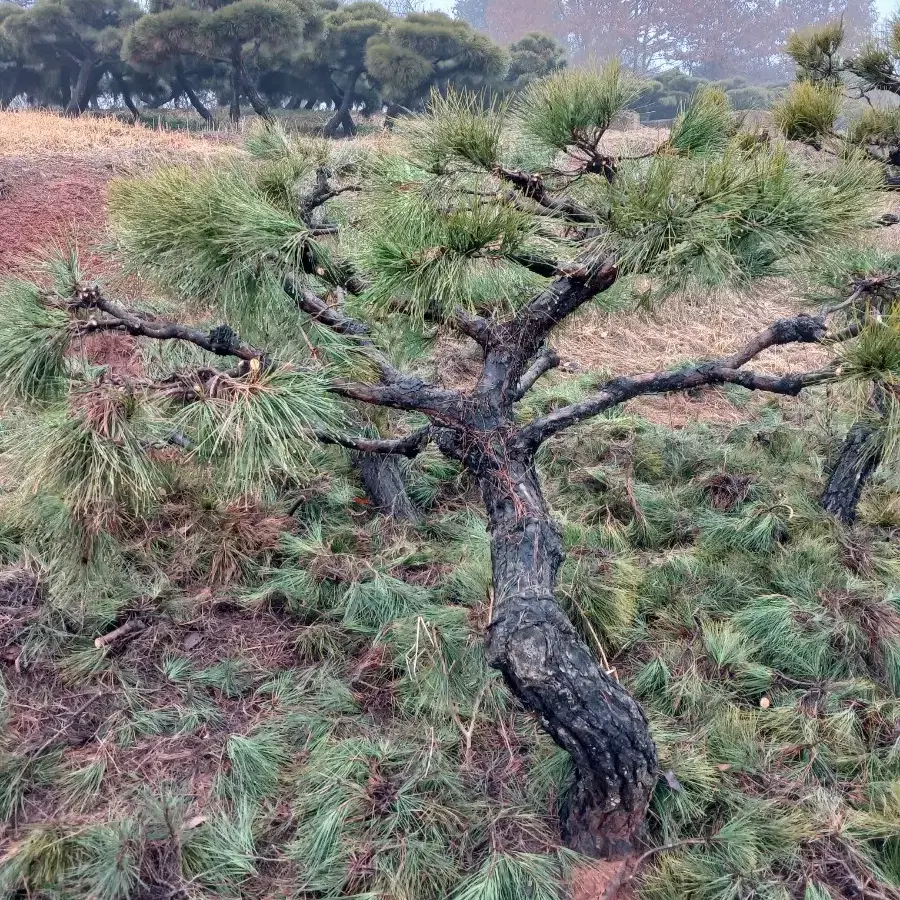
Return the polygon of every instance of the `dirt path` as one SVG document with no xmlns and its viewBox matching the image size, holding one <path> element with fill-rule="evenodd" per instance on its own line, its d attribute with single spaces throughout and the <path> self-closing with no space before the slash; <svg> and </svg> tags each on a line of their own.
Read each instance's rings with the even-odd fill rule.
<svg viewBox="0 0 900 900">
<path fill-rule="evenodd" d="M 52 246 L 64 244 L 72 238 L 89 253 L 102 241 L 106 222 L 107 183 L 116 173 L 116 167 L 111 163 L 89 159 L 62 157 L 35 158 L 7 156 L 0 158 L 0 276 L 19 273 L 41 252 Z"/>
</svg>

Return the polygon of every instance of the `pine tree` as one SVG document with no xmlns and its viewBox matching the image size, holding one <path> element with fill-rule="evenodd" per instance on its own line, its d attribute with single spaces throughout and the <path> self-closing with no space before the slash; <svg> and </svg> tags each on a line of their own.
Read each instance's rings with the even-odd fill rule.
<svg viewBox="0 0 900 900">
<path fill-rule="evenodd" d="M 618 65 L 595 71 L 564 71 L 532 84 L 512 107 L 486 107 L 477 96 L 433 93 L 427 111 L 402 123 L 399 150 L 387 153 L 292 142 L 272 128 L 251 141 L 252 159 L 197 172 L 174 169 L 119 183 L 110 193 L 114 233 L 124 256 L 165 293 L 166 302 L 123 304 L 83 278 L 71 261 L 53 266 L 54 289 L 21 281 L 7 286 L 0 364 L 5 392 L 30 410 L 15 421 L 7 443 L 19 461 L 24 497 L 39 492 L 81 527 L 98 555 L 119 522 L 140 520 L 181 479 L 189 464 L 220 498 L 251 495 L 270 503 L 316 468 L 317 442 L 399 459 L 415 458 L 431 445 L 468 475 L 486 514 L 493 591 L 485 642 L 486 660 L 574 762 L 575 780 L 567 796 L 562 823 L 571 847 L 593 856 L 618 857 L 636 848 L 657 776 L 657 751 L 641 706 L 597 659 L 556 600 L 557 580 L 565 560 L 563 533 L 543 492 L 539 461 L 558 434 L 644 395 L 719 387 L 791 397 L 824 384 L 896 383 L 900 370 L 895 284 L 883 261 L 837 269 L 831 287 L 842 298 L 815 311 L 765 325 L 734 353 L 670 370 L 598 379 L 586 397 L 535 408 L 531 391 L 561 361 L 551 345 L 553 331 L 591 303 L 615 308 L 634 289 L 650 287 L 661 303 L 671 291 L 722 286 L 825 262 L 869 220 L 881 173 L 855 155 L 810 172 L 780 147 L 745 138 L 720 91 L 698 94 L 656 152 L 636 159 L 610 157 L 601 141 L 612 120 L 641 89 Z M 430 381 L 417 372 L 416 352 L 435 329 L 467 339 L 480 355 L 480 372 L 469 390 Z M 124 332 L 157 349 L 145 378 L 93 366 L 68 348 L 79 336 L 100 331 Z M 754 367 L 764 350 L 798 344 L 831 347 L 833 359 L 818 370 L 775 375 Z M 777 509 L 714 529 L 717 541 L 756 548 L 770 546 L 782 524 Z M 374 610 L 403 602 L 384 581 L 376 592 L 352 598 L 358 622 L 382 622 Z M 314 839 L 300 834 L 298 850 L 322 891 L 335 890 Z M 310 763 L 306 776 L 337 787 L 328 758 Z M 724 664 L 733 649 L 721 629 L 706 638 Z M 762 640 L 773 630 L 760 619 L 748 620 Z M 297 813 L 314 825 L 317 810 L 303 805 Z M 187 458 L 175 467 L 166 442 Z M 304 580 L 303 604 L 316 602 Z"/>
<path fill-rule="evenodd" d="M 364 0 L 342 6 L 327 15 L 324 25 L 324 34 L 318 51 L 321 58 L 331 74 L 331 81 L 335 91 L 335 113 L 325 126 L 325 136 L 331 138 L 340 126 L 345 136 L 352 136 L 356 132 L 351 113 L 359 82 L 366 72 L 365 54 L 368 42 L 384 30 L 391 18 L 390 13 L 377 3 Z"/>
<path fill-rule="evenodd" d="M 230 66 L 230 118 L 234 123 L 240 120 L 240 99 L 245 95 L 256 113 L 264 118 L 271 118 L 267 105 L 257 89 L 256 78 L 250 69 L 261 52 L 263 44 L 288 47 L 299 41 L 302 35 L 308 10 L 303 6 L 290 0 L 237 0 L 220 5 L 202 16 L 200 28 L 202 54 Z"/>
<path fill-rule="evenodd" d="M 122 50 L 123 59 L 140 70 L 169 76 L 173 84 L 175 97 L 184 95 L 204 121 L 211 124 L 214 120 L 212 114 L 197 94 L 195 78 L 201 65 L 197 57 L 203 15 L 197 10 L 184 6 L 154 10 L 144 16 L 128 31 Z"/>
<path fill-rule="evenodd" d="M 100 0 L 42 0 L 19 14 L 6 16 L 2 26 L 6 36 L 18 44 L 27 59 L 39 60 L 46 71 L 58 71 L 69 95 L 66 99 L 66 113 L 80 115 L 97 91 L 101 78 L 112 67 L 116 72 L 123 31 L 141 16 L 141 8 L 131 0 L 117 0 L 111 3 Z"/>
<path fill-rule="evenodd" d="M 566 51 L 551 35 L 531 32 L 508 47 L 509 67 L 504 80 L 504 87 L 511 90 L 521 90 L 532 82 L 565 68 L 566 64 Z"/>
<path fill-rule="evenodd" d="M 773 110 L 776 123 L 787 137 L 830 152 L 862 152 L 884 166 L 886 186 L 895 187 L 900 182 L 894 168 L 900 164 L 900 117 L 896 108 L 871 107 L 848 124 L 846 131 L 840 133 L 837 128 L 846 90 L 851 89 L 865 95 L 872 91 L 882 90 L 900 94 L 900 70 L 895 71 L 900 57 L 900 23 L 894 24 L 885 43 L 864 45 L 855 55 L 845 55 L 846 32 L 842 21 L 835 21 L 814 29 L 790 34 L 787 45 L 788 53 L 797 65 L 797 80 L 787 95 Z M 831 477 L 822 498 L 824 507 L 846 523 L 852 523 L 856 517 L 859 500 L 868 481 L 886 459 L 885 448 L 893 443 L 890 433 L 895 424 L 892 408 L 891 375 L 884 381 L 876 375 L 866 398 L 864 415 L 850 430 L 832 469 Z M 888 214 L 880 222 L 888 227 L 896 224 L 896 216 Z M 860 283 L 863 295 L 870 290 L 863 270 Z M 872 310 L 864 309 L 859 313 L 864 322 Z"/>
<path fill-rule="evenodd" d="M 393 110 L 421 108 L 433 87 L 445 92 L 451 86 L 481 89 L 506 71 L 507 62 L 503 51 L 486 36 L 477 32 L 465 22 L 452 19 L 442 12 L 413 13 L 403 19 L 394 21 L 389 28 L 369 41 L 366 54 L 366 65 L 369 73 L 382 88 L 385 96 L 393 104 Z"/>
<path fill-rule="evenodd" d="M 43 79 L 41 70 L 34 60 L 29 59 L 28 55 L 19 41 L 15 39 L 13 34 L 4 29 L 4 22 L 9 18 L 22 14 L 22 7 L 13 2 L 1 2 L 0 7 L 0 85 L 0 109 L 6 109 L 16 96 L 29 91 L 33 93 L 42 86 Z"/>
</svg>

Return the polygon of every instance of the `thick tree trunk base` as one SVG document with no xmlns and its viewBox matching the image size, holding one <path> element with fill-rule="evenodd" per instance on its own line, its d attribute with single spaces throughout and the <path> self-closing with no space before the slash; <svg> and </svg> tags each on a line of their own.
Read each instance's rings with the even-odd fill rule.
<svg viewBox="0 0 900 900">
<path fill-rule="evenodd" d="M 96 76 L 94 63 L 88 60 L 81 63 L 74 90 L 71 94 L 65 109 L 65 115 L 73 117 L 77 117 L 86 110 L 92 95 L 92 87 L 95 88 L 100 79 Z"/>
<path fill-rule="evenodd" d="M 241 67 L 240 50 L 237 49 L 232 52 L 231 91 L 229 111 L 229 116 L 232 123 L 236 125 L 239 124 L 241 115 L 240 103 L 242 86 L 241 81 Z"/>
<path fill-rule="evenodd" d="M 868 481 L 880 464 L 882 454 L 879 434 L 876 428 L 866 422 L 857 422 L 851 428 L 843 444 L 840 455 L 833 469 L 821 501 L 823 508 L 847 525 L 852 524 L 856 519 L 859 500 Z"/>
<path fill-rule="evenodd" d="M 617 860 L 636 852 L 656 779 L 657 756 L 643 711 L 623 687 L 604 671 L 553 598 L 522 597 L 504 601 L 490 626 L 485 649 L 490 666 L 500 670 L 514 695 L 529 709 L 535 711 L 551 736 L 571 754 L 576 768 L 575 780 L 561 809 L 563 836 L 569 847 L 586 856 Z"/>
<path fill-rule="evenodd" d="M 580 864 L 573 869 L 571 879 L 571 900 L 615 900 L 621 887 L 634 870 L 635 861 L 631 859 L 622 859 L 618 860 L 597 860 L 592 863 Z"/>
<path fill-rule="evenodd" d="M 491 452 L 466 455 L 466 465 L 476 476 L 489 519 L 494 587 L 493 617 L 486 636 L 485 651 L 488 664 L 501 672 L 512 693 L 527 709 L 533 711 L 557 744 L 569 752 L 575 767 L 575 779 L 561 810 L 563 834 L 569 847 L 587 856 L 617 860 L 633 854 L 639 845 L 657 773 L 657 751 L 641 706 L 601 665 L 554 598 L 554 588 L 564 556 L 561 532 L 550 516 L 540 486 L 532 454 L 519 455 L 507 445 Z"/>
<path fill-rule="evenodd" d="M 420 516 L 407 491 L 399 460 L 393 456 L 375 453 L 361 453 L 355 452 L 350 455 L 354 466 L 358 473 L 374 509 L 390 517 L 411 522 L 419 522 Z"/>
</svg>

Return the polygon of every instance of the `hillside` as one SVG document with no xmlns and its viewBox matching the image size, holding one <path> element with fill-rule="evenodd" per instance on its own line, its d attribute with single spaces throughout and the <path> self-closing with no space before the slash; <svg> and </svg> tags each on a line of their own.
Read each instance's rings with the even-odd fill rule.
<svg viewBox="0 0 900 900">
<path fill-rule="evenodd" d="M 56 900 L 358 898 L 385 900 L 593 900 L 638 897 L 648 900 L 898 900 L 900 886 L 900 481 L 883 472 L 866 491 L 855 526 L 839 526 L 816 503 L 853 411 L 826 403 L 826 387 L 798 397 L 764 397 L 732 385 L 633 401 L 546 443 L 536 459 L 567 553 L 557 595 L 581 636 L 646 710 L 661 759 L 644 850 L 623 866 L 593 863 L 564 849 L 557 808 L 570 774 L 570 762 L 485 664 L 481 637 L 493 610 L 490 551 L 481 504 L 470 475 L 433 449 L 403 463 L 421 523 L 396 522 L 374 512 L 342 450 L 319 446 L 307 482 L 289 481 L 276 504 L 209 498 L 202 471 L 181 463 L 172 446 L 153 446 L 153 457 L 171 465 L 172 480 L 144 516 L 109 514 L 84 526 L 49 494 L 25 503 L 11 474 L 31 459 L 36 472 L 59 472 L 52 435 L 25 447 L 3 435 L 5 463 L 0 468 L 0 897 Z M 29 114 L 0 114 L 0 217 L 12 237 L 0 250 L 0 277 L 28 270 L 28 252 L 77 236 L 86 281 L 98 280 L 120 299 L 154 300 L 140 272 L 126 274 L 106 231 L 107 181 L 172 162 L 198 166 L 243 152 L 227 141 Z M 751 291 L 683 296 L 623 312 L 587 311 L 554 338 L 564 362 L 522 404 L 521 414 L 542 415 L 586 395 L 601 377 L 662 369 L 735 350 L 762 324 L 805 308 L 800 285 L 767 278 Z M 140 380 L 169 361 L 153 344 L 119 333 L 89 335 L 79 348 L 90 363 Z M 440 334 L 421 370 L 439 385 L 466 386 L 475 374 L 470 347 Z M 818 368 L 827 350 L 813 344 L 765 351 L 759 365 L 772 373 Z M 86 391 L 79 402 L 98 421 L 111 414 L 104 398 Z M 138 467 L 122 476 L 126 486 L 152 474 Z M 10 401 L 7 425 L 22 412 Z"/>
</svg>

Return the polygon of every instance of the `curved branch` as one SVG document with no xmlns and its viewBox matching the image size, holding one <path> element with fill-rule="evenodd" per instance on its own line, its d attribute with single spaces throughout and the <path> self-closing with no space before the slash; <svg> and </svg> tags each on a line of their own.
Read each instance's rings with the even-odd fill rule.
<svg viewBox="0 0 900 900">
<path fill-rule="evenodd" d="M 701 387 L 733 383 L 751 390 L 759 390 L 791 396 L 796 396 L 805 388 L 832 380 L 835 376 L 834 371 L 829 369 L 781 376 L 730 368 L 714 363 L 709 363 L 678 372 L 658 372 L 617 378 L 607 383 L 598 394 L 583 401 L 561 408 L 535 420 L 521 430 L 517 442 L 524 448 L 535 448 L 558 432 L 636 397 L 649 394 L 677 392 Z"/>
<path fill-rule="evenodd" d="M 553 348 L 546 347 L 540 353 L 519 380 L 514 396 L 518 400 L 524 396 L 545 373 L 558 366 L 561 360 L 558 354 Z"/>
<path fill-rule="evenodd" d="M 373 405 L 423 413 L 436 423 L 449 426 L 458 426 L 465 423 L 465 409 L 464 398 L 456 391 L 441 389 L 416 377 L 402 374 L 393 369 L 382 373 L 383 383 L 372 384 L 337 380 L 332 382 L 330 389 L 335 393 L 346 398 Z"/>
<path fill-rule="evenodd" d="M 262 361 L 267 358 L 264 352 L 245 343 L 227 326 L 221 326 L 208 332 L 160 319 L 143 312 L 138 313 L 130 311 L 118 304 L 103 297 L 98 287 L 76 288 L 74 295 L 75 308 L 98 309 L 106 313 L 111 318 L 103 321 L 103 328 L 113 328 L 111 320 L 115 320 L 130 334 L 160 340 L 180 340 L 194 344 L 209 352 L 222 356 L 230 356 L 247 361 L 256 359 Z"/>
<path fill-rule="evenodd" d="M 534 421 L 522 429 L 519 440 L 526 447 L 535 447 L 559 431 L 592 417 L 635 397 L 653 393 L 666 393 L 728 383 L 736 384 L 751 390 L 759 390 L 794 396 L 805 388 L 832 379 L 835 373 L 831 370 L 778 376 L 744 370 L 740 368 L 769 348 L 792 343 L 821 343 L 827 339 L 831 342 L 843 341 L 858 335 L 861 326 L 857 323 L 839 332 L 829 332 L 827 325 L 830 310 L 816 316 L 804 314 L 778 320 L 755 336 L 736 353 L 677 372 L 658 372 L 617 378 L 610 381 L 595 396 L 559 409 Z"/>
<path fill-rule="evenodd" d="M 599 260 L 594 266 L 572 269 L 554 280 L 530 300 L 506 326 L 514 330 L 525 347 L 531 347 L 530 358 L 550 331 L 585 303 L 612 287 L 618 277 L 618 269 L 613 259 Z"/>
<path fill-rule="evenodd" d="M 494 169 L 494 174 L 501 179 L 510 183 L 524 196 L 545 209 L 561 216 L 574 223 L 589 225 L 597 225 L 597 216 L 590 210 L 569 197 L 556 197 L 547 189 L 541 176 L 520 170 L 515 170 L 499 166 Z"/>
<path fill-rule="evenodd" d="M 717 364 L 725 368 L 738 369 L 768 348 L 793 343 L 821 343 L 827 332 L 826 314 L 816 316 L 803 314 L 793 317 L 780 319 L 754 337 L 740 350 L 730 356 L 718 360 Z"/>
<path fill-rule="evenodd" d="M 426 426 L 405 437 L 394 439 L 373 439 L 355 436 L 334 434 L 319 430 L 315 432 L 317 438 L 321 443 L 340 446 L 362 453 L 395 454 L 413 458 L 425 450 L 430 440 L 431 434 L 431 426 Z"/>
<path fill-rule="evenodd" d="M 370 334 L 369 326 L 344 314 L 340 309 L 330 306 L 313 292 L 302 286 L 293 276 L 287 276 L 283 279 L 282 286 L 284 291 L 296 304 L 299 308 L 313 319 L 339 334 L 355 336 L 366 336 Z"/>
<path fill-rule="evenodd" d="M 452 320 L 448 323 L 473 340 L 486 350 L 492 339 L 494 324 L 491 320 L 480 315 L 469 312 L 461 308 L 456 308 Z"/>
</svg>

